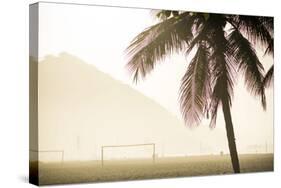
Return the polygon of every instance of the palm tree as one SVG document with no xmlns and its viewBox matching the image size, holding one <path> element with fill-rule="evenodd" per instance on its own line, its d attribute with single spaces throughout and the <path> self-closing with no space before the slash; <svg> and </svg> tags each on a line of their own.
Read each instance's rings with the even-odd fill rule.
<svg viewBox="0 0 281 188">
<path fill-rule="evenodd" d="M 264 77 L 263 72 L 264 68 L 257 56 L 252 44 L 260 44 L 265 50 L 265 54 L 273 54 L 273 19 L 268 17 L 257 17 L 233 15 L 211 14 L 161 10 L 163 11 L 154 11 L 160 22 L 146 29 L 141 33 L 136 36 L 127 49 L 127 53 L 129 57 L 127 67 L 132 74 L 135 82 L 144 77 L 153 70 L 156 63 L 175 52 L 181 52 L 187 55 L 192 51 L 196 52 L 189 65 L 181 81 L 181 85 L 179 93 L 180 97 L 180 106 L 185 123 L 189 126 L 198 125 L 203 118 L 209 118 L 210 113 L 210 127 L 215 127 L 218 108 L 222 107 L 233 169 L 235 173 L 240 173 L 240 169 L 231 115 L 231 105 L 233 94 L 234 79 L 237 73 L 241 73 L 245 79 L 245 85 L 249 92 L 255 96 L 260 96 L 262 107 L 266 109 L 265 89 L 265 85 L 270 82 L 271 75 Z"/>
</svg>

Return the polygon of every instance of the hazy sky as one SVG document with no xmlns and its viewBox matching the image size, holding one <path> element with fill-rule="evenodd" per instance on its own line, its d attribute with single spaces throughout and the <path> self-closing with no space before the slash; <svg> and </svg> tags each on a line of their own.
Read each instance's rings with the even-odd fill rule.
<svg viewBox="0 0 281 188">
<path fill-rule="evenodd" d="M 42 59 L 48 55 L 57 55 L 64 52 L 74 55 L 82 59 L 87 63 L 92 64 L 100 70 L 127 84 L 153 99 L 181 119 L 178 101 L 178 92 L 180 81 L 188 65 L 190 58 L 177 54 L 167 59 L 163 62 L 159 62 L 154 71 L 137 85 L 133 84 L 131 79 L 125 67 L 127 61 L 125 51 L 126 48 L 134 37 L 146 28 L 156 22 L 151 15 L 150 10 L 142 9 L 115 8 L 109 7 L 79 6 L 41 3 L 39 14 L 40 18 L 39 31 L 39 58 Z M 237 82 L 232 110 L 234 126 L 238 143 L 247 143 L 247 145 L 264 144 L 265 142 L 272 143 L 273 139 L 273 93 L 271 88 L 267 92 L 268 107 L 266 113 L 262 109 L 259 100 L 249 95 L 245 89 L 240 78 Z M 210 130 L 216 133 L 225 129 L 223 118 L 220 110 L 219 113 L 216 130 Z M 272 57 L 262 57 L 260 49 L 258 51 L 261 59 L 267 69 L 273 62 Z M 207 127 L 205 126 L 191 131 L 206 131 Z M 201 124 L 207 124 L 206 121 Z"/>
</svg>

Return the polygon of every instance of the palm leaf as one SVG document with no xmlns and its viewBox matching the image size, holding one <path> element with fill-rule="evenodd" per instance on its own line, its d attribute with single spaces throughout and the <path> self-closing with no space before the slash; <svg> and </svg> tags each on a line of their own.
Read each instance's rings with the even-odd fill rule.
<svg viewBox="0 0 281 188">
<path fill-rule="evenodd" d="M 248 39 L 255 44 L 260 44 L 261 46 L 266 48 L 265 53 L 273 53 L 273 38 L 272 34 L 273 30 L 273 22 L 271 22 L 271 19 L 261 18 L 253 16 L 239 16 L 238 20 L 239 20 L 238 28 L 246 33 Z"/>
<path fill-rule="evenodd" d="M 274 71 L 274 65 L 272 65 L 266 74 L 264 78 L 263 83 L 264 87 L 268 87 L 272 84 Z"/>
<path fill-rule="evenodd" d="M 181 82 L 180 93 L 180 105 L 181 109 L 186 125 L 191 126 L 196 125 L 200 122 L 203 115 L 204 111 L 210 91 L 209 77 L 210 75 L 208 65 L 209 52 L 207 51 L 205 47 L 201 44 L 198 48 L 196 53 L 189 65 L 187 71 L 183 77 Z"/>
<path fill-rule="evenodd" d="M 274 18 L 272 17 L 262 17 L 262 16 L 258 18 L 261 22 L 267 29 L 270 33 L 271 35 L 272 36 L 273 36 L 274 26 Z"/>
<path fill-rule="evenodd" d="M 212 29 L 210 27 L 210 22 L 206 21 L 203 15 L 201 14 L 196 14 L 196 19 L 194 23 L 194 28 L 193 33 L 194 31 L 194 36 L 192 40 L 190 40 L 190 42 L 186 49 L 185 53 L 186 53 L 187 56 L 196 46 L 196 45 L 205 41 L 206 44 L 210 43 L 212 42 L 208 39 L 208 35 Z M 204 46 L 206 47 L 208 46 Z"/>
<path fill-rule="evenodd" d="M 262 107 L 266 108 L 266 103 L 264 89 L 263 81 L 264 79 L 263 74 L 263 70 L 264 70 L 263 66 L 259 60 L 254 49 L 251 44 L 237 29 L 233 29 L 233 31 L 228 35 L 229 49 L 232 49 L 231 50 L 228 55 L 234 57 L 235 62 L 238 64 L 238 71 L 242 73 L 245 79 L 245 83 L 247 88 L 250 93 L 261 96 Z"/>
<path fill-rule="evenodd" d="M 268 46 L 265 51 L 265 54 L 272 54 L 273 56 L 274 50 L 274 22 L 273 17 L 259 17 L 260 22 L 264 25 L 270 34 L 271 36 L 271 40 L 269 40 L 269 42 Z"/>
<path fill-rule="evenodd" d="M 192 20 L 188 13 L 183 13 L 177 17 L 173 17 L 163 21 L 153 26 L 148 28 L 137 36 L 130 45 L 127 49 L 127 53 L 129 57 L 129 60 L 127 66 L 129 70 L 134 76 L 134 81 L 137 81 L 139 78 L 144 77 L 154 68 L 155 63 L 163 59 L 174 52 L 182 51 L 186 46 L 188 42 L 193 36 L 191 30 Z M 186 23 L 190 21 L 190 25 Z"/>
<path fill-rule="evenodd" d="M 274 40 L 272 39 L 268 45 L 268 47 L 266 49 L 264 54 L 272 54 L 273 56 L 274 52 Z"/>
</svg>

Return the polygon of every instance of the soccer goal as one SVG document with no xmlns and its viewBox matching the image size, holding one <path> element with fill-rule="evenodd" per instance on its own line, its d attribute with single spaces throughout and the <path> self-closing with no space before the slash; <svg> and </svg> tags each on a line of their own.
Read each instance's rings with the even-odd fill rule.
<svg viewBox="0 0 281 188">
<path fill-rule="evenodd" d="M 62 150 L 35 150 L 31 149 L 29 150 L 30 156 L 30 158 L 36 160 L 36 161 L 47 162 L 58 162 L 63 163 L 64 161 L 64 151 Z"/>
<path fill-rule="evenodd" d="M 101 149 L 101 161 L 103 167 L 105 160 L 112 160 L 125 159 L 144 158 L 151 158 L 153 163 L 155 163 L 155 143 L 147 143 L 145 144 L 141 144 L 121 145 L 110 145 L 102 146 Z"/>
</svg>

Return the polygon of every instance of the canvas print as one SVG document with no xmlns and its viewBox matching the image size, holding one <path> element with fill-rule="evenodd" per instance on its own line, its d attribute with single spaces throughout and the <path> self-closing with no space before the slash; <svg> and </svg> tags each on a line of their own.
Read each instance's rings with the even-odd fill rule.
<svg viewBox="0 0 281 188">
<path fill-rule="evenodd" d="M 274 38 L 273 17 L 194 12 L 189 10 L 153 10 L 149 9 L 92 5 L 41 2 L 30 5 L 30 149 L 30 182 L 39 185 L 114 181 L 244 173 L 273 171 L 274 151 L 273 132 L 273 70 Z"/>
</svg>

